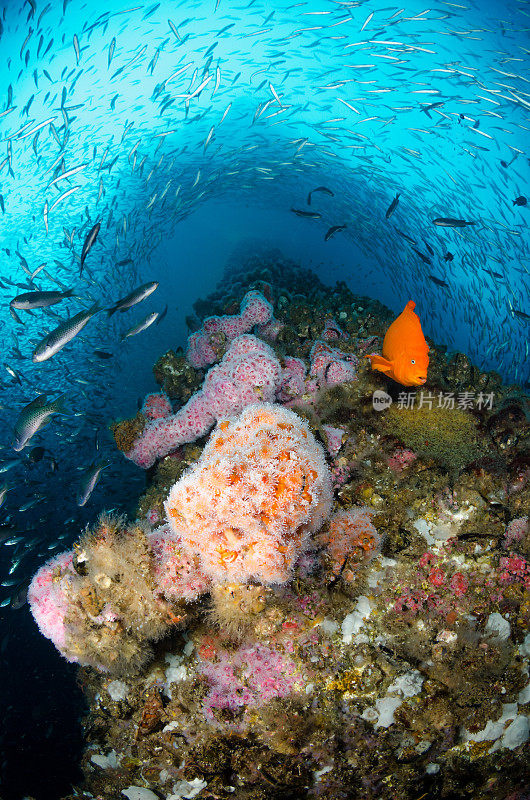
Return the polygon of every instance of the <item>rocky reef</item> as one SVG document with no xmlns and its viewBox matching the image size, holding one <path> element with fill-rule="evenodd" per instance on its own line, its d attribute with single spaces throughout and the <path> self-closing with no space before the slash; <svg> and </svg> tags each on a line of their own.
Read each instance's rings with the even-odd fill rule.
<svg viewBox="0 0 530 800">
<path fill-rule="evenodd" d="M 115 422 L 116 445 L 150 470 L 134 525 L 104 517 L 82 536 L 73 554 L 42 568 L 34 580 L 33 608 L 41 628 L 67 657 L 76 661 L 90 708 L 85 719 L 84 783 L 68 798 L 244 800 L 478 798 L 527 798 L 530 703 L 530 404 L 523 392 L 431 342 L 427 385 L 412 392 L 371 371 L 365 354 L 378 352 L 393 314 L 376 301 L 354 295 L 343 283 L 328 288 L 307 271 L 272 251 L 232 259 L 218 291 L 195 304 L 193 365 L 180 353 L 167 352 L 155 365 L 154 376 L 166 394 L 150 396 L 136 419 Z M 198 424 L 189 424 L 186 407 L 201 415 Z M 374 404 L 374 392 L 383 393 L 384 407 Z"/>
</svg>

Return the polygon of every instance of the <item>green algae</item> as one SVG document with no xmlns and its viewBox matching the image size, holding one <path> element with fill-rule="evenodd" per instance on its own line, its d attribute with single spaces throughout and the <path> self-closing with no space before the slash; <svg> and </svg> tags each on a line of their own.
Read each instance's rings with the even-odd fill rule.
<svg viewBox="0 0 530 800">
<path fill-rule="evenodd" d="M 393 405 L 384 416 L 384 426 L 387 433 L 393 436 L 425 460 L 432 459 L 444 470 L 454 477 L 466 467 L 486 455 L 489 449 L 485 440 L 480 434 L 473 416 L 460 409 L 451 409 L 432 407 L 405 409 Z"/>
</svg>

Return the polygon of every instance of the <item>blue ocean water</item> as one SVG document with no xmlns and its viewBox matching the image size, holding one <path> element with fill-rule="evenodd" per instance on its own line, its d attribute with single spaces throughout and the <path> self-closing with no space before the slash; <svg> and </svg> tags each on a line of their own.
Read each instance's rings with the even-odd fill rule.
<svg viewBox="0 0 530 800">
<path fill-rule="evenodd" d="M 117 454 L 107 427 L 110 419 L 135 413 L 138 398 L 154 386 L 151 363 L 169 347 L 184 346 L 193 301 L 215 288 L 230 252 L 244 241 L 259 241 L 314 269 L 325 284 L 343 280 L 356 292 L 376 297 L 398 312 L 414 298 L 427 336 L 468 354 L 481 369 L 496 369 L 506 381 L 529 385 L 530 262 L 529 205 L 513 203 L 529 194 L 530 68 L 530 2 L 437 2 L 430 8 L 412 0 L 403 8 L 381 2 L 348 0 L 163 2 L 6 0 L 0 11 L 0 333 L 2 339 L 1 422 L 2 463 L 19 458 L 4 476 L 8 490 L 0 515 L 22 541 L 1 548 L 3 664 L 10 675 L 18 664 L 21 681 L 3 687 L 19 698 L 36 667 L 25 643 L 39 639 L 24 609 L 9 608 L 12 598 L 43 559 L 69 546 L 81 528 L 106 507 L 128 512 L 143 486 L 144 476 Z M 97 301 L 108 306 L 140 283 L 159 280 L 159 289 L 124 319 L 100 314 L 56 357 L 36 365 L 30 358 L 37 342 L 60 321 Z M 69 414 L 55 417 L 35 442 L 47 450 L 36 464 L 11 449 L 12 429 L 23 406 L 44 392 L 51 398 L 64 393 Z M 74 288 L 74 297 L 44 311 L 10 313 L 9 300 L 23 291 Z M 88 465 L 106 459 L 111 462 L 85 508 L 75 505 L 77 488 Z M 119 336 L 150 311 L 160 311 L 168 304 L 165 320 L 122 344 Z M 81 270 L 82 244 L 96 222 L 102 226 Z M 17 730 L 29 719 L 26 707 L 13 713 Z M 319 185 L 330 188 L 334 196 L 319 192 L 307 206 L 307 193 Z M 440 217 L 472 223 L 461 227 L 433 224 Z M 297 216 L 291 208 L 320 212 L 320 219 Z M 42 654 L 43 670 L 67 670 L 53 656 L 48 668 Z M 326 242 L 325 233 L 334 225 L 347 226 Z M 400 201 L 387 219 L 386 212 L 397 193 Z M 37 689 L 32 703 L 44 702 Z"/>
</svg>

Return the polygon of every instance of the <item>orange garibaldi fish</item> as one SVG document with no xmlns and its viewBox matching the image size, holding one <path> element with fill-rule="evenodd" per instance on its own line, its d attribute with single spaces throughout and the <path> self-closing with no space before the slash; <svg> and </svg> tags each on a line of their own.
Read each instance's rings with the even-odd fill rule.
<svg viewBox="0 0 530 800">
<path fill-rule="evenodd" d="M 381 371 L 399 383 L 405 386 L 416 386 L 423 385 L 426 380 L 429 361 L 428 346 L 423 334 L 418 315 L 414 312 L 415 302 L 409 301 L 402 312 L 388 328 L 383 342 L 382 355 L 367 355 L 371 359 L 372 369 Z"/>
</svg>

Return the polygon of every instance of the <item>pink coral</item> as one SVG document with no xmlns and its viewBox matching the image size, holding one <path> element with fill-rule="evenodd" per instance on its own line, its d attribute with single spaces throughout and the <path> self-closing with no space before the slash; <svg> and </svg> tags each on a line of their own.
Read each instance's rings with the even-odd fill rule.
<svg viewBox="0 0 530 800">
<path fill-rule="evenodd" d="M 155 567 L 154 575 L 158 592 L 168 599 L 183 599 L 187 601 L 193 600 L 208 591 L 210 586 L 210 581 L 200 570 L 198 557 L 190 556 L 183 551 L 180 540 L 170 529 L 169 525 L 163 525 L 148 535 L 149 544 L 154 555 Z"/>
<path fill-rule="evenodd" d="M 202 328 L 191 335 L 188 340 L 187 357 L 191 365 L 197 368 L 204 368 L 219 360 L 227 344 L 235 338 L 249 331 L 256 325 L 265 325 L 271 322 L 273 315 L 273 307 L 259 291 L 250 291 L 244 297 L 241 303 L 239 315 L 213 316 L 205 319 Z"/>
<path fill-rule="evenodd" d="M 204 701 L 204 713 L 209 722 L 216 724 L 222 723 L 227 727 L 241 730 L 246 721 L 247 709 L 259 707 L 276 698 L 282 698 L 302 689 L 305 683 L 304 678 L 289 657 L 261 644 L 257 643 L 244 646 L 233 652 L 222 650 L 216 652 L 217 662 L 199 661 L 198 672 L 204 676 L 210 685 L 210 689 Z"/>
<path fill-rule="evenodd" d="M 349 338 L 347 334 L 342 330 L 336 321 L 332 318 L 328 318 L 325 322 L 325 326 L 322 334 L 322 338 L 327 341 L 335 340 L 340 339 L 345 339 Z"/>
<path fill-rule="evenodd" d="M 515 547 L 523 541 L 525 537 L 529 532 L 529 524 L 528 515 L 511 520 L 507 527 L 504 536 L 503 547 L 507 549 Z"/>
<path fill-rule="evenodd" d="M 456 572 L 452 577 L 450 583 L 450 587 L 457 597 L 461 597 L 466 594 L 469 587 L 469 583 L 466 577 L 460 572 Z"/>
<path fill-rule="evenodd" d="M 403 471 L 407 467 L 411 465 L 417 459 L 417 455 L 411 450 L 406 448 L 398 447 L 387 460 L 388 465 L 392 471 L 398 473 Z"/>
<path fill-rule="evenodd" d="M 336 456 L 342 446 L 346 436 L 346 431 L 344 428 L 336 427 L 329 425 L 323 425 L 322 429 L 325 434 L 327 442 L 327 449 L 331 456 Z"/>
<path fill-rule="evenodd" d="M 220 364 L 213 367 L 208 371 L 201 389 L 175 414 L 148 422 L 126 457 L 145 468 L 152 465 L 156 459 L 165 456 L 181 444 L 192 441 L 204 434 L 223 416 L 238 413 L 246 406 L 260 400 L 267 402 L 273 401 L 281 380 L 281 368 L 272 348 L 253 335 L 243 335 L 233 340 Z"/>
<path fill-rule="evenodd" d="M 68 583 L 75 574 L 72 566 L 73 560 L 73 551 L 68 551 L 55 556 L 44 564 L 33 577 L 28 590 L 28 601 L 30 609 L 41 633 L 52 641 L 55 646 L 64 656 L 71 663 L 79 660 L 65 651 L 66 641 L 65 617 L 68 607 L 68 597 L 67 593 Z"/>
<path fill-rule="evenodd" d="M 172 406 L 169 398 L 163 391 L 158 393 L 153 393 L 146 396 L 141 410 L 143 415 L 150 420 L 161 418 L 167 416 L 172 413 Z"/>
<path fill-rule="evenodd" d="M 356 379 L 356 367 L 358 363 L 358 359 L 352 354 L 346 354 L 335 348 L 331 347 L 323 341 L 317 341 L 313 346 L 310 353 L 311 366 L 310 369 L 310 376 L 316 377 L 321 386 L 331 386 Z"/>
<path fill-rule="evenodd" d="M 432 585 L 437 587 L 442 586 L 445 582 L 445 573 L 442 568 L 437 567 L 433 567 L 429 572 L 428 579 Z"/>
<path fill-rule="evenodd" d="M 181 537 L 184 549 L 191 555 L 200 555 L 202 570 L 217 582 L 245 582 L 253 579 L 266 583 L 282 583 L 289 579 L 294 564 L 310 534 L 319 528 L 330 510 L 332 495 L 329 474 L 322 449 L 314 439 L 307 424 L 293 412 L 278 406 L 264 404 L 248 406 L 238 418 L 221 420 L 205 447 L 199 460 L 173 487 L 165 504 L 167 516 L 175 533 Z"/>
<path fill-rule="evenodd" d="M 284 403 L 302 394 L 305 390 L 306 366 L 301 359 L 288 356 L 284 358 L 284 365 L 281 378 L 281 386 L 278 395 L 278 399 Z"/>
</svg>

